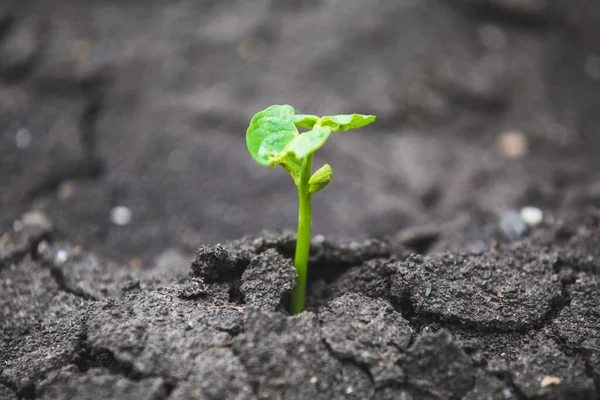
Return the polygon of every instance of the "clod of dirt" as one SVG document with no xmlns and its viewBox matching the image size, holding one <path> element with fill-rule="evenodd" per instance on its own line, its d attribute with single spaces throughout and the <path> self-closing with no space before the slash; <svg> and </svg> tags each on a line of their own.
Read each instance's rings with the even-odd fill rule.
<svg viewBox="0 0 600 400">
<path fill-rule="evenodd" d="M 188 264 L 181 254 L 172 251 L 168 251 L 158 256 L 154 264 L 141 270 L 119 264 L 100 258 L 95 255 L 67 242 L 58 242 L 51 245 L 42 241 L 37 250 L 39 258 L 47 265 L 51 267 L 52 275 L 59 285 L 61 289 L 87 299 L 99 300 L 105 298 L 117 298 L 123 296 L 128 292 L 163 287 L 185 278 L 187 274 Z"/>
<path fill-rule="evenodd" d="M 476 377 L 475 385 L 471 391 L 462 399 L 465 400 L 478 400 L 487 399 L 491 400 L 500 399 L 510 399 L 517 398 L 515 391 L 511 386 L 492 374 L 480 370 L 477 372 Z"/>
<path fill-rule="evenodd" d="M 263 236 L 254 238 L 249 236 L 220 245 L 210 246 L 200 246 L 191 264 L 189 275 L 209 283 L 216 282 L 231 284 L 234 292 L 239 289 L 248 293 L 256 301 L 261 297 L 267 296 L 271 299 L 266 303 L 254 303 L 261 308 L 272 310 L 275 302 L 279 303 L 282 295 L 291 289 L 286 289 L 290 277 L 278 276 L 289 269 L 295 247 L 295 234 L 288 232 L 279 235 L 269 232 L 264 232 Z M 325 285 L 352 267 L 361 265 L 365 262 L 373 259 L 388 258 L 391 254 L 390 246 L 386 242 L 377 240 L 367 240 L 363 242 L 332 242 L 321 236 L 316 236 L 311 243 L 308 277 L 309 293 L 314 291 L 313 282 Z M 267 252 L 273 257 L 278 254 L 289 261 L 288 266 L 280 270 L 274 269 L 273 281 L 269 284 L 265 277 L 252 272 L 257 266 L 250 268 L 251 262 L 255 257 Z M 325 304 L 323 302 L 313 302 L 309 296 L 306 303 L 310 306 Z M 239 287 L 242 281 L 246 282 L 243 290 Z"/>
<path fill-rule="evenodd" d="M 68 366 L 58 371 L 50 373 L 48 377 L 42 381 L 36 391 L 36 399 L 49 400 L 92 399 L 125 399 L 148 400 L 162 399 L 167 397 L 168 386 L 163 378 L 148 378 L 135 381 L 116 375 L 111 374 L 107 369 L 95 368 L 82 373 L 73 366 Z"/>
<path fill-rule="evenodd" d="M 322 339 L 317 318 L 313 313 L 307 312 L 291 318 L 287 318 L 278 313 L 249 309 L 247 313 L 244 333 L 237 338 L 233 345 L 234 353 L 238 356 L 245 367 L 251 382 L 255 388 L 255 397 L 262 398 L 308 399 L 345 399 L 349 398 L 365 399 L 372 398 L 373 388 L 368 375 L 356 365 L 338 360 L 331 355 Z"/>
<path fill-rule="evenodd" d="M 414 395 L 415 399 L 429 400 L 440 399 L 460 399 L 475 385 L 475 369 L 470 358 L 457 344 L 448 332 L 443 330 L 434 334 L 422 334 L 404 356 L 402 366 L 406 375 L 406 382 L 409 392 Z"/>
<path fill-rule="evenodd" d="M 264 310 L 273 311 L 278 308 L 283 295 L 290 293 L 294 286 L 297 273 L 290 259 L 286 259 L 273 249 L 269 249 L 264 252 L 252 258 L 249 265 L 245 270 L 242 276 L 242 282 L 240 290 L 247 305 L 256 307 Z"/>
<path fill-rule="evenodd" d="M 241 239 L 228 242 L 223 244 L 204 246 L 199 247 L 191 264 L 190 271 L 190 276 L 204 279 L 208 282 L 219 281 L 224 281 L 237 278 L 240 278 L 245 268 L 250 262 L 251 258 L 269 249 L 276 249 L 282 254 L 291 256 L 295 247 L 295 235 L 289 231 L 279 235 L 271 232 L 265 232 L 263 236 L 257 237 L 246 236 Z"/>
<path fill-rule="evenodd" d="M 205 279 L 208 281 L 217 281 L 220 277 L 232 275 L 240 272 L 244 265 L 248 261 L 248 256 L 243 257 L 238 253 L 233 253 L 229 251 L 224 247 L 219 245 L 213 246 L 210 245 L 206 246 L 201 246 L 196 253 L 195 257 L 191 265 L 190 276 Z"/>
<path fill-rule="evenodd" d="M 230 300 L 230 296 L 231 286 L 226 283 L 218 283 L 206 284 L 199 278 L 194 278 L 188 281 L 184 281 L 176 284 L 175 287 L 177 291 L 177 296 L 182 299 L 189 300 L 194 300 L 209 299 L 216 304 L 226 305 Z"/>
<path fill-rule="evenodd" d="M 237 356 L 234 354 L 230 348 L 215 348 L 206 351 L 198 356 L 195 360 L 195 369 L 188 377 L 186 381 L 180 382 L 175 389 L 169 396 L 169 400 L 177 400 L 200 399 L 215 400 L 228 399 L 249 400 L 255 398 L 253 395 L 252 386 L 248 383 L 249 379 L 244 367 Z"/>
<path fill-rule="evenodd" d="M 382 258 L 368 261 L 361 265 L 353 267 L 344 272 L 326 287 L 325 293 L 322 293 L 322 301 L 335 298 L 346 293 L 354 292 L 363 294 L 372 298 L 379 298 L 388 299 L 390 296 L 390 290 L 394 275 L 397 271 L 397 265 L 394 261 Z"/>
<path fill-rule="evenodd" d="M 340 359 L 349 359 L 368 369 L 376 385 L 380 386 L 384 384 L 402 384 L 404 376 L 402 370 L 397 364 L 401 355 L 408 347 L 413 331 L 406 320 L 386 301 L 373 299 L 356 293 L 349 293 L 332 301 L 318 313 L 319 317 L 323 339 L 334 355 Z"/>
<path fill-rule="evenodd" d="M 212 348 L 230 346 L 233 338 L 242 331 L 242 311 L 226 305 L 210 305 L 210 298 L 200 302 L 184 300 L 179 298 L 174 287 L 130 294 L 121 299 L 97 302 L 93 304 L 88 321 L 87 344 L 93 357 L 104 352 L 111 354 L 114 359 L 115 368 L 122 370 L 133 376 L 160 376 L 176 379 L 183 379 L 196 368 L 194 361 L 199 355 Z"/>
<path fill-rule="evenodd" d="M 73 246 L 68 243 L 63 242 L 48 246 L 44 246 L 43 250 L 39 252 L 41 258 L 51 266 L 52 275 L 62 289 L 86 299 L 116 298 L 122 296 L 125 292 L 124 288 L 131 288 L 131 282 L 139 282 L 139 274 L 112 262 L 100 259 L 92 253 L 84 252 L 77 246 Z"/>
<path fill-rule="evenodd" d="M 562 286 L 553 269 L 555 258 L 539 249 L 522 246 L 502 253 L 490 252 L 478 255 L 472 254 L 446 254 L 430 257 L 413 256 L 403 262 L 398 262 L 398 272 L 394 279 L 390 294 L 400 302 L 409 302 L 419 317 L 475 327 L 480 330 L 523 331 L 540 325 L 553 306 L 562 297 Z"/>
<path fill-rule="evenodd" d="M 597 304 L 600 304 L 600 277 L 591 274 L 581 273 L 577 275 L 573 284 L 568 286 L 568 290 L 571 300 L 569 304 L 562 309 L 552 323 L 552 329 L 569 349 L 577 351 L 581 351 L 589 354 L 589 358 L 595 357 L 600 359 L 600 309 Z"/>
<path fill-rule="evenodd" d="M 42 268 L 27 256 L 22 262 L 0 271 L 0 346 L 0 380 L 12 383 L 20 394 L 28 392 L 34 383 L 43 377 L 47 372 L 75 362 L 80 352 L 80 338 L 84 335 L 83 313 L 88 303 L 82 299 L 67 293 L 61 292 L 47 269 Z"/>
<path fill-rule="evenodd" d="M 519 391 L 527 398 L 546 398 L 570 400 L 583 399 L 596 399 L 596 392 L 593 380 L 586 375 L 586 366 L 582 361 L 566 357 L 564 353 L 559 350 L 554 342 L 546 340 L 539 343 L 540 348 L 524 351 L 516 361 L 510 363 L 508 371 L 511 375 L 512 381 Z M 548 375 L 557 376 L 561 380 L 558 385 L 542 385 L 543 377 Z"/>
</svg>

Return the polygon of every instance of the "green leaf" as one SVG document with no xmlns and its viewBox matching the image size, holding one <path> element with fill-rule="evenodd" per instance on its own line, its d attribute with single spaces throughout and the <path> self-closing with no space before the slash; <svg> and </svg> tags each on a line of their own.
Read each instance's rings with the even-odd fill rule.
<svg viewBox="0 0 600 400">
<path fill-rule="evenodd" d="M 322 189 L 329 184 L 332 178 L 332 169 L 329 164 L 325 164 L 312 175 L 309 180 L 309 193 L 314 193 Z"/>
<path fill-rule="evenodd" d="M 318 125 L 322 126 L 326 126 L 330 127 L 334 131 L 344 131 L 363 127 L 375 121 L 376 117 L 373 115 L 351 114 L 344 114 L 346 115 L 324 116 L 318 121 Z"/>
<path fill-rule="evenodd" d="M 273 166 L 279 164 L 283 152 L 286 147 L 292 140 L 298 136 L 298 132 L 294 122 L 294 108 L 288 105 L 273 105 L 264 110 L 257 113 L 251 120 L 246 133 L 247 148 L 254 159 L 261 165 Z"/>
<path fill-rule="evenodd" d="M 307 155 L 314 152 L 323 145 L 331 133 L 331 129 L 328 127 L 321 127 L 316 129 L 300 134 L 291 141 L 289 143 L 285 148 L 286 153 L 294 153 L 297 158 L 302 159 Z"/>
<path fill-rule="evenodd" d="M 296 127 L 301 128 L 305 128 L 312 129 L 319 119 L 319 117 L 314 115 L 298 114 L 294 116 L 294 122 Z"/>
</svg>

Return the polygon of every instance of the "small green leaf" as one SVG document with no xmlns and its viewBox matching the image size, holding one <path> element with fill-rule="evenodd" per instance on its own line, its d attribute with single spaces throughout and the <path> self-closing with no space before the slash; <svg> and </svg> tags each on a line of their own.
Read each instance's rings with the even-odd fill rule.
<svg viewBox="0 0 600 400">
<path fill-rule="evenodd" d="M 332 169 L 329 164 L 325 164 L 312 175 L 309 180 L 309 193 L 314 193 L 322 189 L 329 184 L 332 178 Z"/>
<path fill-rule="evenodd" d="M 294 153 L 297 158 L 302 159 L 307 155 L 312 153 L 322 146 L 330 135 L 331 131 L 330 127 L 322 127 L 300 134 L 288 143 L 285 149 L 285 153 Z"/>
<path fill-rule="evenodd" d="M 344 131 L 363 127 L 375 121 L 376 117 L 374 115 L 346 114 L 347 115 L 324 116 L 318 121 L 318 125 L 322 126 L 326 126 L 330 127 L 334 131 Z"/>
<path fill-rule="evenodd" d="M 320 117 L 313 115 L 298 114 L 294 116 L 294 122 L 296 127 L 301 128 L 305 128 L 312 129 L 317 121 L 318 121 Z"/>
<path fill-rule="evenodd" d="M 255 115 L 252 119 L 246 132 L 247 148 L 254 159 L 261 165 L 273 166 L 278 164 L 285 148 L 298 134 L 297 128 L 294 124 L 294 108 L 288 105 L 273 105 Z"/>
</svg>

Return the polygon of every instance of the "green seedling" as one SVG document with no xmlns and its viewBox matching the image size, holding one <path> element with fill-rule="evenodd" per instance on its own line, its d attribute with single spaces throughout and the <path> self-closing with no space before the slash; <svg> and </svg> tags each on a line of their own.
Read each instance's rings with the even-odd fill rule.
<svg viewBox="0 0 600 400">
<path fill-rule="evenodd" d="M 290 313 L 297 314 L 304 310 L 306 283 L 311 234 L 311 195 L 327 186 L 332 177 L 332 170 L 329 164 L 324 165 L 311 175 L 314 152 L 324 144 L 332 132 L 348 130 L 363 127 L 375 121 L 376 116 L 355 114 L 317 117 L 319 116 L 296 114 L 290 105 L 273 105 L 255 115 L 251 120 L 246 135 L 247 147 L 253 158 L 261 165 L 272 167 L 281 166 L 291 175 L 298 189 L 299 205 L 299 216 L 294 265 L 298 274 L 291 297 Z M 303 128 L 307 131 L 300 133 L 297 128 Z"/>
</svg>

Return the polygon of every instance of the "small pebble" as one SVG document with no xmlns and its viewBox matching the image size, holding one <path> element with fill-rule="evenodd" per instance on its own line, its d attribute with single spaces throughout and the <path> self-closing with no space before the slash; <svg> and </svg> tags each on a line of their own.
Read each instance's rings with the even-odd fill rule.
<svg viewBox="0 0 600 400">
<path fill-rule="evenodd" d="M 512 398 L 512 393 L 510 389 L 508 388 L 504 388 L 502 392 L 505 399 L 509 399 Z"/>
<path fill-rule="evenodd" d="M 72 197 L 74 193 L 74 184 L 71 182 L 67 181 L 60 184 L 58 191 L 58 196 L 60 200 L 66 200 Z"/>
<path fill-rule="evenodd" d="M 19 220 L 15 220 L 12 225 L 13 231 L 18 232 L 22 229 L 23 225 L 21 221 Z"/>
<path fill-rule="evenodd" d="M 141 271 L 143 268 L 143 262 L 141 258 L 137 257 L 134 257 L 129 260 L 128 265 L 130 268 L 136 271 Z"/>
<path fill-rule="evenodd" d="M 550 385 L 555 385 L 560 384 L 561 380 L 558 376 L 547 375 L 540 379 L 540 385 L 542 388 L 546 387 Z"/>
<path fill-rule="evenodd" d="M 44 231 L 48 232 L 52 230 L 52 224 L 45 214 L 39 211 L 33 210 L 25 213 L 21 218 L 21 222 L 23 227 L 33 227 L 38 228 Z"/>
<path fill-rule="evenodd" d="M 111 209 L 110 214 L 111 222 L 116 225 L 123 226 L 127 225 L 131 222 L 132 218 L 132 211 L 128 207 L 122 206 L 116 206 Z"/>
<path fill-rule="evenodd" d="M 500 228 L 504 237 L 508 240 L 512 242 L 521 240 L 527 231 L 527 225 L 523 219 L 521 218 L 520 214 L 514 211 L 508 211 L 503 214 L 500 224 Z"/>
<path fill-rule="evenodd" d="M 44 240 L 42 240 L 37 246 L 36 250 L 38 254 L 42 256 L 42 258 L 49 259 L 51 258 L 51 253 L 50 255 L 51 250 L 50 246 L 48 242 Z"/>
<path fill-rule="evenodd" d="M 352 394 L 353 392 L 353 388 L 354 387 L 350 386 L 346 388 L 345 393 L 348 394 Z"/>
<path fill-rule="evenodd" d="M 541 223 L 543 219 L 543 213 L 541 209 L 534 207 L 529 206 L 527 207 L 523 207 L 520 212 L 520 216 L 523 221 L 530 227 L 534 227 Z"/>
<path fill-rule="evenodd" d="M 528 150 L 528 142 L 526 136 L 522 132 L 516 131 L 508 131 L 501 134 L 498 140 L 498 145 L 500 153 L 507 157 L 512 158 L 521 158 L 527 154 Z"/>
<path fill-rule="evenodd" d="M 310 378 L 310 383 L 315 384 L 318 382 L 318 378 L 315 376 L 314 376 Z"/>
<path fill-rule="evenodd" d="M 55 263 L 60 265 L 67 261 L 68 257 L 68 253 L 65 250 L 61 249 L 57 251 L 55 257 Z"/>
<path fill-rule="evenodd" d="M 32 137 L 31 133 L 28 129 L 22 128 L 17 131 L 17 132 L 15 136 L 15 143 L 18 149 L 24 149 L 28 147 L 31 143 L 32 141 Z"/>
<path fill-rule="evenodd" d="M 429 280 L 426 284 L 425 296 L 427 297 L 431 294 L 432 288 L 432 284 Z"/>
</svg>

